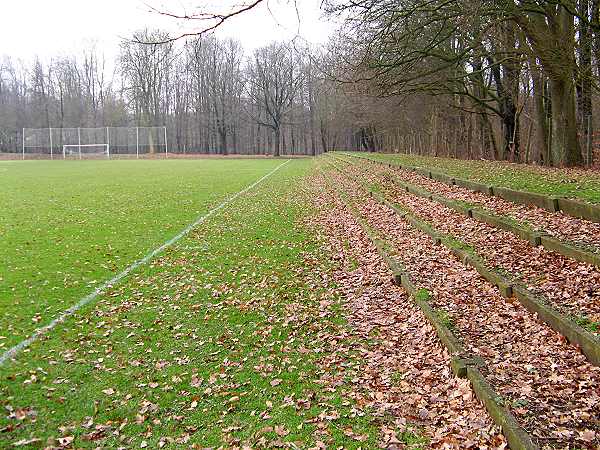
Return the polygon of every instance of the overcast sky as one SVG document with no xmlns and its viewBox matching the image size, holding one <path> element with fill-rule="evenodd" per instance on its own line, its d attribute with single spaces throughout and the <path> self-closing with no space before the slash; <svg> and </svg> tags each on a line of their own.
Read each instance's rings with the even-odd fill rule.
<svg viewBox="0 0 600 450">
<path fill-rule="evenodd" d="M 149 12 L 148 5 L 178 13 L 194 11 L 194 5 L 212 5 L 213 10 L 222 11 L 232 4 L 240 3 L 241 0 L 44 0 L 23 0 L 13 1 L 1 0 L 3 23 L 0 29 L 0 54 L 29 60 L 36 56 L 47 59 L 53 56 L 77 53 L 93 41 L 109 60 L 118 53 L 118 44 L 123 37 L 130 36 L 133 31 L 146 27 L 164 29 L 175 34 L 182 31 L 182 24 L 173 19 Z M 300 21 L 292 0 L 270 0 L 265 4 L 233 19 L 216 35 L 237 37 L 247 49 L 254 49 L 275 40 L 292 38 L 299 32 L 300 36 L 310 42 L 318 44 L 326 41 L 334 25 L 321 19 L 320 0 L 298 0 Z"/>
</svg>

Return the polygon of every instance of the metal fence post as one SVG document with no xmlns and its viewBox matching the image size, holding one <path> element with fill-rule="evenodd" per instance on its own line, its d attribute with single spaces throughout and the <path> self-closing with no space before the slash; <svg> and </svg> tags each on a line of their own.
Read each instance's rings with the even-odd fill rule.
<svg viewBox="0 0 600 450">
<path fill-rule="evenodd" d="M 79 157 L 80 161 L 82 159 L 81 148 L 81 128 L 78 127 L 78 143 Z"/>
<path fill-rule="evenodd" d="M 165 153 L 167 159 L 168 157 L 168 150 L 167 133 L 167 129 L 165 126 L 164 131 L 165 149 Z"/>
<path fill-rule="evenodd" d="M 109 160 L 110 158 L 110 134 L 109 127 L 106 127 L 107 145 L 107 154 Z"/>
</svg>

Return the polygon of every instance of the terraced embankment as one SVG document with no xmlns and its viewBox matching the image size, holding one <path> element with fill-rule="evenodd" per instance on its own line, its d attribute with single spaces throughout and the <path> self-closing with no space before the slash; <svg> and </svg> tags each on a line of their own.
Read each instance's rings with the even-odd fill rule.
<svg viewBox="0 0 600 450">
<path fill-rule="evenodd" d="M 575 448 L 596 448 L 600 443 L 600 426 L 598 418 L 600 369 L 591 364 L 575 345 L 569 344 L 562 334 L 550 328 L 514 298 L 504 298 L 497 287 L 460 258 L 451 247 L 436 245 L 430 234 L 415 228 L 415 224 L 457 237 L 458 248 L 467 248 L 481 255 L 487 261 L 497 261 L 519 281 L 531 284 L 537 291 L 548 296 L 555 308 L 566 313 L 596 314 L 595 305 L 580 294 L 581 289 L 594 289 L 584 281 L 555 278 L 554 285 L 539 280 L 533 275 L 547 263 L 557 260 L 544 275 L 565 278 L 571 264 L 583 264 L 554 254 L 547 257 L 543 248 L 532 246 L 511 233 L 493 228 L 455 212 L 436 203 L 398 189 L 380 174 L 330 160 L 325 174 L 336 188 L 331 194 L 341 202 L 335 211 L 340 218 L 343 211 L 350 211 L 379 237 L 385 239 L 392 263 L 398 265 L 414 286 L 415 302 L 433 309 L 437 318 L 445 327 L 445 333 L 456 337 L 457 346 L 465 350 L 459 357 L 468 363 L 466 372 L 476 392 L 481 395 L 480 380 L 472 374 L 481 373 L 499 397 L 487 400 L 486 405 L 492 415 L 504 406 L 506 414 L 494 417 L 497 422 L 515 417 L 517 427 L 504 423 L 504 430 L 512 447 Z M 400 205 L 401 214 L 367 194 L 366 184 L 380 191 L 385 197 Z M 573 281 L 576 287 L 559 285 Z M 528 252 L 525 257 L 518 257 L 521 251 Z M 518 435 L 523 429 L 527 436 Z"/>
<path fill-rule="evenodd" d="M 390 200 L 429 224 L 441 233 L 448 234 L 480 256 L 490 268 L 494 269 L 512 282 L 523 286 L 560 312 L 585 326 L 592 332 L 599 332 L 595 324 L 600 322 L 600 271 L 598 267 L 549 250 L 516 234 L 476 219 L 477 213 L 472 211 L 472 218 L 435 200 L 408 192 L 400 186 L 401 182 L 409 178 L 413 185 L 427 189 L 426 195 L 434 192 L 440 195 L 434 182 L 417 185 L 414 172 L 402 173 L 392 178 L 387 170 L 370 165 L 364 166 L 346 161 L 337 160 L 349 174 L 381 188 L 383 194 Z M 572 224 L 573 230 L 578 225 Z M 592 226 L 597 224 L 587 223 Z"/>
<path fill-rule="evenodd" d="M 408 182 L 458 202 L 463 202 L 465 206 L 481 208 L 503 217 L 509 218 L 522 227 L 549 235 L 595 253 L 600 253 L 600 224 L 561 213 L 557 214 L 533 205 L 525 205 L 512 202 L 496 196 L 491 196 L 452 182 L 452 177 L 448 176 L 443 180 L 436 180 L 410 169 L 392 164 L 387 164 L 366 158 L 359 158 L 354 155 L 347 154 L 343 156 L 348 160 L 352 159 L 377 167 L 381 170 L 385 169 Z M 432 173 L 424 169 L 424 172 Z"/>
<path fill-rule="evenodd" d="M 436 336 L 435 330 L 423 313 L 406 292 L 394 286 L 388 266 L 360 224 L 343 202 L 327 185 L 323 176 L 316 176 L 311 181 L 312 195 L 319 214 L 310 221 L 324 234 L 327 251 L 339 262 L 334 275 L 338 291 L 344 299 L 345 314 L 355 334 L 356 340 L 353 347 L 347 348 L 342 341 L 337 341 L 338 352 L 330 356 L 325 366 L 346 367 L 348 362 L 342 355 L 354 352 L 360 355 L 361 364 L 354 372 L 352 382 L 358 387 L 357 392 L 369 392 L 367 397 L 354 399 L 364 408 L 371 408 L 375 416 L 390 419 L 383 428 L 380 445 L 387 448 L 422 448 L 429 447 L 464 448 L 505 448 L 506 441 L 470 388 L 468 380 L 457 378 L 450 368 L 452 357 Z"/>
<path fill-rule="evenodd" d="M 369 153 L 351 152 L 353 156 L 365 158 L 387 164 L 396 165 L 422 173 L 429 177 L 446 182 L 454 178 L 455 184 L 501 197 L 507 200 L 525 204 L 533 204 L 553 212 L 561 211 L 565 214 L 600 223 L 600 176 L 596 170 L 577 168 L 542 167 L 529 164 L 510 163 L 505 161 L 475 160 L 463 160 L 402 154 Z"/>
</svg>

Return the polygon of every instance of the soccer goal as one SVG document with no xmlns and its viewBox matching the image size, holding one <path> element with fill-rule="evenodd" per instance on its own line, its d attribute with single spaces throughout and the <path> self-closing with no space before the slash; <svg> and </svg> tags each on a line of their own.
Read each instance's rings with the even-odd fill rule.
<svg viewBox="0 0 600 450">
<path fill-rule="evenodd" d="M 23 129 L 23 140 L 22 159 L 92 159 L 133 158 L 147 158 L 168 157 L 167 127 L 97 127 L 95 128 L 59 128 Z"/>
<path fill-rule="evenodd" d="M 63 158 L 71 157 L 75 157 L 81 159 L 91 157 L 99 158 L 104 157 L 110 158 L 110 148 L 109 144 L 68 144 L 63 146 Z"/>
</svg>

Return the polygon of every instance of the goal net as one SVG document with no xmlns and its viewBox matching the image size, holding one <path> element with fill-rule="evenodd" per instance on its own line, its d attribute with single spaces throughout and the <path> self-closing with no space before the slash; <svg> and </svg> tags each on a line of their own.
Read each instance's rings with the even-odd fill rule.
<svg viewBox="0 0 600 450">
<path fill-rule="evenodd" d="M 94 157 L 110 157 L 110 150 L 108 144 L 73 144 L 69 145 L 63 145 L 63 158 L 72 158 L 74 157 L 80 159 Z"/>
<path fill-rule="evenodd" d="M 22 159 L 70 159 L 137 158 L 168 157 L 167 131 L 166 127 L 98 127 L 96 128 L 44 128 L 38 129 L 24 128 L 23 133 Z"/>
</svg>

